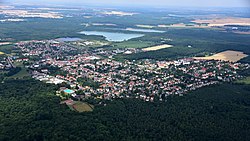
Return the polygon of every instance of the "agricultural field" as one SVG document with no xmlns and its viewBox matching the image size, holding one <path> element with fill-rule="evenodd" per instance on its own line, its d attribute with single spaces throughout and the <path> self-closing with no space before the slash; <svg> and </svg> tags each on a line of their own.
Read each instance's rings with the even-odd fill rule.
<svg viewBox="0 0 250 141">
<path fill-rule="evenodd" d="M 5 53 L 4 52 L 0 52 L 0 55 L 4 55 Z"/>
<path fill-rule="evenodd" d="M 225 51 L 223 52 L 222 52 L 215 54 L 211 56 L 205 57 L 193 57 L 196 59 L 213 60 L 221 60 L 233 62 L 236 62 L 248 56 L 249 55 L 244 54 L 243 52 L 235 51 Z"/>
<path fill-rule="evenodd" d="M 4 45 L 8 45 L 12 43 L 10 42 L 0 42 L 0 46 Z"/>
<path fill-rule="evenodd" d="M 153 51 L 162 49 L 169 48 L 173 47 L 173 45 L 164 44 L 162 45 L 154 46 L 146 48 L 141 49 L 144 51 Z"/>
<path fill-rule="evenodd" d="M 250 26 L 250 18 L 245 18 L 231 17 L 227 17 L 225 18 L 221 18 L 205 19 L 199 19 L 192 21 L 199 24 L 208 24 L 209 27 L 218 26 L 233 25 L 249 26 Z"/>
</svg>

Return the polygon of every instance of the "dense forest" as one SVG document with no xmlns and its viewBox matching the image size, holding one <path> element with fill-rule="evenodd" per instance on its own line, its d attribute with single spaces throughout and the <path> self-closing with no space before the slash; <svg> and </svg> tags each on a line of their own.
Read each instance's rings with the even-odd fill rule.
<svg viewBox="0 0 250 141">
<path fill-rule="evenodd" d="M 236 140 L 245 141 L 250 140 L 250 89 L 249 85 L 235 84 L 224 84 L 203 88 L 183 96 L 171 96 L 167 98 L 167 102 L 146 102 L 136 99 L 118 99 L 108 102 L 106 106 L 97 106 L 93 112 L 85 113 L 79 113 L 72 111 L 65 105 L 60 105 L 60 100 L 55 95 L 55 90 L 57 90 L 58 86 L 47 84 L 33 80 L 8 80 L 0 84 L 0 141 L 19 140 L 34 140 L 38 141 L 43 140 L 109 140 L 177 140 L 192 140 L 196 141 L 205 140 Z"/>
<path fill-rule="evenodd" d="M 141 41 L 145 42 L 150 41 L 154 43 L 159 43 L 162 38 L 168 38 L 173 40 L 164 42 L 170 44 L 174 46 L 173 48 L 168 48 L 147 52 L 142 52 L 135 54 L 124 54 L 116 56 L 118 58 L 133 60 L 142 59 L 164 59 L 169 58 L 173 59 L 187 57 L 200 56 L 204 56 L 210 53 L 216 53 L 228 50 L 242 51 L 246 54 L 250 55 L 249 45 L 250 43 L 248 39 L 250 36 L 248 35 L 243 35 L 232 33 L 227 33 L 219 31 L 214 30 L 202 29 L 169 29 L 165 33 L 159 34 L 149 34 L 143 37 L 139 38 Z M 249 63 L 249 58 L 246 58 L 244 62 Z M 135 38 L 131 40 L 136 40 Z"/>
</svg>

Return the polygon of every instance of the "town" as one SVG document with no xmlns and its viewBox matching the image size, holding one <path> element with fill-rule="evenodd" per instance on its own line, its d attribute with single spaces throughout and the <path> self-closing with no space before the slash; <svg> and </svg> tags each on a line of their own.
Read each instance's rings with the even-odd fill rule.
<svg viewBox="0 0 250 141">
<path fill-rule="evenodd" d="M 131 60 L 117 61 L 113 58 L 118 54 L 126 54 L 135 53 L 143 51 L 142 49 L 135 49 L 129 48 L 109 50 L 103 48 L 79 49 L 61 42 L 54 40 L 45 40 L 41 41 L 30 41 L 20 42 L 16 44 L 16 48 L 20 49 L 22 53 L 18 56 L 10 57 L 6 59 L 8 67 L 14 67 L 11 62 L 22 62 L 29 71 L 33 78 L 47 83 L 60 84 L 65 83 L 70 87 L 61 87 L 56 93 L 64 100 L 73 99 L 82 100 L 90 98 L 108 100 L 119 98 L 137 98 L 146 101 L 165 101 L 167 96 L 172 95 L 177 95 L 182 96 L 188 92 L 199 88 L 224 82 L 231 82 L 242 77 L 238 72 L 239 71 L 250 68 L 250 64 L 245 64 L 226 61 L 206 60 L 190 58 L 186 58 L 175 60 L 154 60 L 150 59 L 138 60 Z M 3 69 L 5 64 L 0 64 Z"/>
</svg>

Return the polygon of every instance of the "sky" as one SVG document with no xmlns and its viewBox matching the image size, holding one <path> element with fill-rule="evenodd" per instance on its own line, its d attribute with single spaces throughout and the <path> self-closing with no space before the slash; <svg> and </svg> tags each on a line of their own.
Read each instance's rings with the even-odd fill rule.
<svg viewBox="0 0 250 141">
<path fill-rule="evenodd" d="M 16 2 L 26 4 L 39 4 L 37 5 L 44 4 L 51 4 L 64 5 L 68 4 L 73 5 L 86 5 L 86 4 L 90 5 L 119 6 L 134 6 L 132 7 L 141 6 L 164 7 L 170 6 L 181 7 L 250 7 L 250 0 L 0 0 L 0 3 L 9 2 Z"/>
</svg>

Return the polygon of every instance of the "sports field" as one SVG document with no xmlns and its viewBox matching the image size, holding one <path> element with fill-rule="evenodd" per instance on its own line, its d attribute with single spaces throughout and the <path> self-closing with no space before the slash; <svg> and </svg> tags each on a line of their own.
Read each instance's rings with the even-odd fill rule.
<svg viewBox="0 0 250 141">
<path fill-rule="evenodd" d="M 68 105 L 71 109 L 76 111 L 79 112 L 89 112 L 93 111 L 94 106 L 87 103 L 78 101 L 73 101 L 75 102 L 71 105 Z"/>
</svg>

